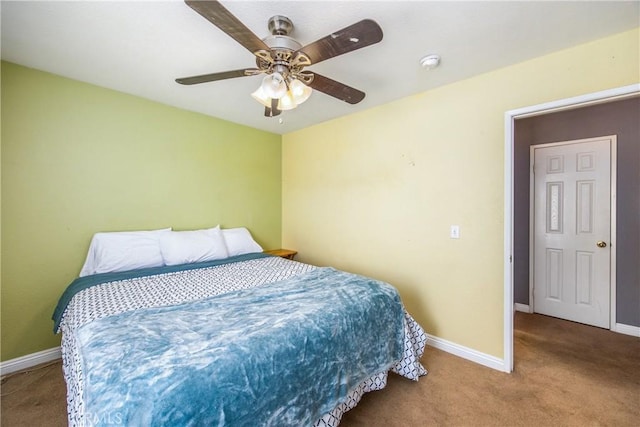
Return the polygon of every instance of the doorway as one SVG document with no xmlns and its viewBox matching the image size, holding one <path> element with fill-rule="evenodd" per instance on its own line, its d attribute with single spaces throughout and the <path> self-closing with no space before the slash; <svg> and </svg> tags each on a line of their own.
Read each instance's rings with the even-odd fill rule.
<svg viewBox="0 0 640 427">
<path fill-rule="evenodd" d="M 503 323 L 504 327 L 503 370 L 510 373 L 513 369 L 513 340 L 514 292 L 514 261 L 520 259 L 526 259 L 527 270 L 525 279 L 528 286 L 528 232 L 529 190 L 528 185 L 525 192 L 514 192 L 514 182 L 519 174 L 524 174 L 528 184 L 529 171 L 526 166 L 522 168 L 515 168 L 518 153 L 514 153 L 516 130 L 516 120 L 525 119 L 548 115 L 551 113 L 566 112 L 586 107 L 601 105 L 633 98 L 637 99 L 640 94 L 640 84 L 635 84 L 628 86 L 604 91 L 509 111 L 505 113 L 505 158 L 504 181 L 505 185 L 504 194 L 504 288 Z M 524 205 L 516 200 L 522 193 L 526 193 L 525 209 L 526 225 L 526 237 L 527 243 L 524 257 L 522 253 L 516 253 L 519 249 L 514 247 L 514 239 L 519 238 L 515 234 L 514 211 Z M 634 334 L 640 329 L 635 326 L 635 319 L 630 322 L 630 329 L 623 330 L 626 325 L 621 325 L 616 322 L 616 310 L 611 311 L 611 329 L 620 332 Z M 615 263 L 612 267 L 612 276 L 616 278 Z M 525 161 L 528 165 L 528 147 Z M 616 302 L 616 295 L 611 295 L 612 300 Z M 637 276 L 637 264 L 633 271 Z M 525 296 L 528 301 L 528 291 L 525 291 Z M 598 133 L 601 134 L 612 134 L 617 132 Z M 623 153 L 619 152 L 619 159 L 623 157 Z M 631 298 L 637 290 L 632 290 Z M 624 297 L 617 300 L 624 302 Z M 620 195 L 620 186 L 617 191 Z M 633 209 L 637 212 L 635 204 Z M 619 206 L 618 213 L 622 210 Z M 610 249 L 615 251 L 615 246 Z M 632 317 L 637 315 L 637 310 Z"/>
</svg>

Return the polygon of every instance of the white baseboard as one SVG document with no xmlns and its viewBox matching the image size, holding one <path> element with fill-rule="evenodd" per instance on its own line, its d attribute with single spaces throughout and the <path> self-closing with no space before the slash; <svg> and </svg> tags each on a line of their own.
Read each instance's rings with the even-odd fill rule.
<svg viewBox="0 0 640 427">
<path fill-rule="evenodd" d="M 515 304 L 515 311 L 530 313 L 530 306 L 526 304 L 516 303 Z"/>
<path fill-rule="evenodd" d="M 636 326 L 628 325 L 624 324 L 616 323 L 613 329 L 612 330 L 619 333 L 629 335 L 636 337 L 640 337 L 640 327 Z"/>
<path fill-rule="evenodd" d="M 0 363 L 0 376 L 2 376 L 15 372 L 27 369 L 40 364 L 49 362 L 61 358 L 61 348 L 59 347 L 52 348 L 5 361 Z"/>
<path fill-rule="evenodd" d="M 435 348 L 490 368 L 505 372 L 510 372 L 505 366 L 504 360 L 449 341 L 429 334 L 427 334 L 428 338 L 427 344 Z M 56 347 L 2 362 L 0 362 L 0 376 L 27 369 L 37 365 L 49 362 L 61 358 L 61 347 Z M 617 323 L 612 330 L 616 332 L 637 337 L 640 337 L 640 327 Z M 529 305 L 515 303 L 515 307 L 517 311 L 529 312 Z"/>
<path fill-rule="evenodd" d="M 427 334 L 428 337 L 427 344 L 433 347 L 490 368 L 505 372 L 511 372 L 505 365 L 504 360 L 455 343 L 443 339 L 438 337 Z"/>
</svg>

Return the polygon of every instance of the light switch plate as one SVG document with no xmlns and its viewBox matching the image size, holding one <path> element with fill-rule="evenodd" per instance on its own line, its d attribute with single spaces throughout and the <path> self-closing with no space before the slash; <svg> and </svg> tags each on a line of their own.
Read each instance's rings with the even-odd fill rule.
<svg viewBox="0 0 640 427">
<path fill-rule="evenodd" d="M 450 238 L 455 239 L 459 239 L 460 237 L 460 229 L 458 225 L 451 225 L 450 230 Z"/>
</svg>

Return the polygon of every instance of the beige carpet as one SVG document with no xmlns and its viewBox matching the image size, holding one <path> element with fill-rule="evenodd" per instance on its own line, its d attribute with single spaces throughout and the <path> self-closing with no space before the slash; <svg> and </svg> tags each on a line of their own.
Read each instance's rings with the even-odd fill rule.
<svg viewBox="0 0 640 427">
<path fill-rule="evenodd" d="M 356 408 L 345 415 L 341 427 L 374 426 L 640 426 L 640 339 L 596 328 L 542 316 L 517 313 L 515 325 L 515 372 L 510 374 L 501 373 L 429 347 L 422 361 L 431 372 L 416 383 L 390 374 L 388 386 L 383 390 L 367 394 Z M 4 379 L 2 385 L 1 420 L 3 426 L 66 426 L 65 388 L 59 362 L 50 366 Z"/>
</svg>

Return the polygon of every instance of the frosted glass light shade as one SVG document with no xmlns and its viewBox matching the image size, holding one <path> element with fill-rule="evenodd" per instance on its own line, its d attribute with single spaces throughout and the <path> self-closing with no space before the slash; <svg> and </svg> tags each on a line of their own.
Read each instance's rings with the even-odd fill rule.
<svg viewBox="0 0 640 427">
<path fill-rule="evenodd" d="M 297 79 L 293 79 L 289 85 L 290 91 L 296 104 L 298 105 L 306 101 L 310 96 L 312 92 L 312 89 Z"/>
<path fill-rule="evenodd" d="M 252 97 L 261 104 L 265 106 L 266 107 L 271 107 L 271 98 L 267 95 L 261 84 L 259 88 L 251 94 Z"/>
<path fill-rule="evenodd" d="M 290 110 L 296 108 L 298 104 L 295 100 L 291 91 L 290 90 L 286 92 L 285 96 L 279 99 L 278 105 L 277 107 L 278 109 L 283 111 Z"/>
<path fill-rule="evenodd" d="M 287 91 L 287 87 L 283 77 L 280 73 L 275 72 L 275 73 L 266 76 L 263 80 L 261 87 L 268 97 L 278 99 L 284 96 Z"/>
</svg>

